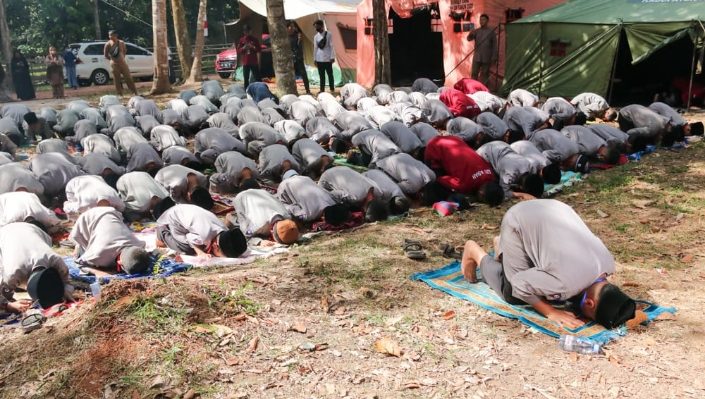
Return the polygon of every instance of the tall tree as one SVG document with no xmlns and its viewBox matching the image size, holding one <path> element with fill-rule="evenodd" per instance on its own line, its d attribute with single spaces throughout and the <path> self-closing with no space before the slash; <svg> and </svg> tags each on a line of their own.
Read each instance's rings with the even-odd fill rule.
<svg viewBox="0 0 705 399">
<path fill-rule="evenodd" d="M 11 71 L 9 67 L 12 56 L 12 43 L 7 18 L 5 4 L 5 0 L 0 0 L 0 42 L 2 53 L 2 62 L 8 66 L 4 71 L 4 79 L 1 85 L 12 90 L 13 84 L 11 76 Z"/>
<path fill-rule="evenodd" d="M 101 0 L 93 0 L 94 4 L 94 22 L 96 39 L 100 39 L 99 40 L 103 39 L 102 34 L 100 23 L 100 19 L 99 2 Z"/>
<path fill-rule="evenodd" d="M 280 95 L 289 94 L 297 94 L 293 61 L 291 48 L 285 23 L 284 7 L 283 0 L 267 0 L 267 18 L 272 47 L 273 63 L 278 91 Z"/>
<path fill-rule="evenodd" d="M 153 32 L 154 54 L 154 79 L 151 94 L 160 94 L 169 92 L 171 88 L 169 80 L 168 50 L 167 33 L 166 0 L 152 0 L 152 18 Z"/>
<path fill-rule="evenodd" d="M 207 10 L 207 0 L 200 0 L 199 5 L 199 9 L 197 21 L 196 39 L 195 42 L 194 57 L 190 75 L 186 82 L 188 84 L 202 81 L 202 58 L 205 41 L 204 31 L 205 17 Z"/>
<path fill-rule="evenodd" d="M 174 25 L 174 30 L 176 41 L 176 46 L 181 68 L 182 81 L 191 75 L 191 68 L 193 61 L 191 42 L 186 21 L 186 15 L 183 3 L 183 0 L 171 0 L 173 21 Z"/>
<path fill-rule="evenodd" d="M 389 45 L 387 17 L 385 0 L 373 0 L 373 31 L 375 54 L 375 84 L 391 84 L 391 66 Z"/>
</svg>

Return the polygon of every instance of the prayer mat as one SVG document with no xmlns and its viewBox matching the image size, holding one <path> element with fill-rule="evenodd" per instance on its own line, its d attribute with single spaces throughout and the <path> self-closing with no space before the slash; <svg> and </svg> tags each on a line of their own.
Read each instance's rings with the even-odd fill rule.
<svg viewBox="0 0 705 399">
<path fill-rule="evenodd" d="M 349 220 L 344 223 L 340 225 L 333 225 L 329 224 L 322 220 L 317 222 L 313 222 L 311 229 L 314 232 L 326 231 L 333 232 L 345 230 L 360 226 L 364 223 L 364 212 L 352 212 Z"/>
<path fill-rule="evenodd" d="M 628 159 L 631 161 L 638 161 L 645 155 L 651 154 L 652 153 L 656 151 L 656 146 L 652 145 L 647 145 L 644 150 L 633 153 L 628 155 Z"/>
<path fill-rule="evenodd" d="M 619 337 L 626 335 L 627 329 L 625 325 L 612 330 L 608 330 L 592 321 L 576 329 L 565 328 L 551 321 L 538 313 L 531 307 L 527 305 L 521 306 L 508 304 L 502 299 L 484 282 L 473 284 L 465 280 L 460 268 L 460 262 L 454 262 L 439 269 L 414 274 L 410 278 L 417 281 L 422 281 L 434 288 L 450 295 L 470 302 L 504 317 L 516 319 L 527 326 L 552 337 L 558 338 L 562 335 L 567 334 L 590 339 L 598 343 L 604 344 Z M 639 302 L 646 305 L 642 310 L 650 322 L 663 313 L 675 314 L 677 308 L 671 307 L 664 307 L 649 303 Z"/>
<path fill-rule="evenodd" d="M 566 187 L 572 186 L 574 184 L 582 180 L 582 176 L 580 173 L 571 171 L 563 171 L 562 173 L 560 182 L 556 184 L 544 184 L 544 197 L 550 197 L 562 191 Z"/>
<path fill-rule="evenodd" d="M 335 166 L 346 166 L 361 173 L 365 172 L 369 169 L 368 168 L 363 166 L 352 164 L 348 162 L 346 157 L 338 155 L 337 154 L 334 158 L 334 162 Z"/>
<path fill-rule="evenodd" d="M 91 284 L 97 281 L 101 284 L 105 284 L 112 280 L 116 279 L 120 280 L 142 278 L 163 278 L 171 275 L 189 270 L 192 266 L 185 263 L 181 263 L 163 256 L 156 261 L 152 269 L 144 273 L 136 274 L 128 274 L 124 272 L 98 278 L 92 275 L 88 275 L 82 272 L 79 266 L 75 262 L 72 256 L 64 257 L 64 263 L 68 266 L 70 279 L 84 283 Z"/>
</svg>

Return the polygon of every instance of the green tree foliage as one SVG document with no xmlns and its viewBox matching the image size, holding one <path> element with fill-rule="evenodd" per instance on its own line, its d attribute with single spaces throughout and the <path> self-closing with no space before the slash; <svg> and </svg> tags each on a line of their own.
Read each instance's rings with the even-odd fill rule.
<svg viewBox="0 0 705 399">
<path fill-rule="evenodd" d="M 68 44 L 88 40 L 95 40 L 95 32 L 92 1 L 82 0 L 23 0 L 23 1 L 6 1 L 8 23 L 11 31 L 13 46 L 18 47 L 28 56 L 44 55 L 51 44 L 61 48 Z M 148 48 L 152 46 L 151 9 L 151 0 L 103 0 L 99 3 L 100 15 L 100 24 L 103 32 L 106 36 L 109 29 L 119 30 L 122 39 Z M 228 0 L 211 0 L 208 7 L 209 35 L 206 43 L 224 43 L 223 22 L 230 22 L 238 17 L 238 1 Z M 192 37 L 194 36 L 198 7 L 198 0 L 184 0 L 187 20 Z M 174 46 L 175 42 L 169 9 L 168 25 L 169 45 Z"/>
</svg>

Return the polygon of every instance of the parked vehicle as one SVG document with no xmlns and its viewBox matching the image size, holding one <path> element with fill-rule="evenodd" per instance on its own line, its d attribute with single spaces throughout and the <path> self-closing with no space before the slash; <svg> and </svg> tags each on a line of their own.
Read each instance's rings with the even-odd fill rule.
<svg viewBox="0 0 705 399">
<path fill-rule="evenodd" d="M 70 44 L 70 47 L 81 61 L 76 66 L 79 85 L 88 87 L 91 83 L 97 85 L 106 85 L 112 79 L 110 61 L 104 57 L 103 51 L 106 41 L 95 41 Z M 125 43 L 127 51 L 126 54 L 126 60 L 133 78 L 139 79 L 145 81 L 152 81 L 154 73 L 154 57 L 153 53 L 146 49 L 131 43 Z M 170 54 L 169 59 L 170 81 L 175 82 L 175 76 Z"/>
<path fill-rule="evenodd" d="M 235 44 L 232 47 L 221 52 L 216 56 L 215 65 L 215 70 L 221 78 L 226 79 L 230 77 L 235 72 L 239 65 L 237 52 Z M 274 76 L 271 51 L 271 40 L 269 34 L 262 34 L 261 41 L 260 70 L 262 77 L 269 77 Z"/>
</svg>

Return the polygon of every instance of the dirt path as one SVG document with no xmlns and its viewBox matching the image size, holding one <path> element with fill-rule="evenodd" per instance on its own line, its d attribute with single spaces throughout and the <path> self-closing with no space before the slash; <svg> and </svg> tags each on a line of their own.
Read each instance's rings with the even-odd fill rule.
<svg viewBox="0 0 705 399">
<path fill-rule="evenodd" d="M 98 306 L 89 304 L 49 322 L 49 326 L 25 336 L 8 329 L 0 330 L 0 351 L 5 359 L 0 367 L 0 397 L 99 397 L 122 398 L 171 397 L 248 398 L 348 397 L 353 398 L 565 398 L 608 397 L 705 398 L 705 322 L 703 318 L 705 266 L 703 223 L 705 208 L 705 142 L 681 152 L 660 151 L 637 163 L 595 174 L 557 197 L 572 205 L 614 253 L 619 265 L 615 281 L 636 297 L 678 307 L 678 315 L 632 332 L 607 346 L 607 356 L 581 356 L 559 350 L 555 339 L 527 330 L 522 325 L 408 280 L 409 275 L 446 264 L 437 248 L 443 241 L 458 245 L 470 238 L 489 244 L 509 203 L 501 209 L 481 208 L 442 219 L 427 210 L 417 210 L 402 221 L 366 226 L 356 231 L 315 238 L 311 243 L 293 248 L 290 254 L 235 269 L 196 270 L 167 280 L 110 284 Z M 423 263 L 407 260 L 399 247 L 405 237 L 420 239 L 431 255 Z M 401 357 L 386 356 L 375 351 L 374 343 L 383 337 L 398 344 Z"/>
</svg>

